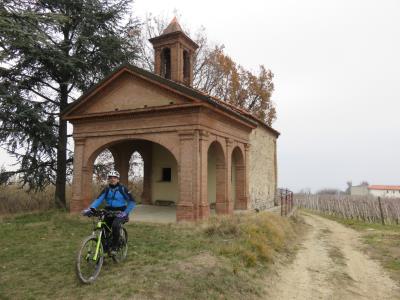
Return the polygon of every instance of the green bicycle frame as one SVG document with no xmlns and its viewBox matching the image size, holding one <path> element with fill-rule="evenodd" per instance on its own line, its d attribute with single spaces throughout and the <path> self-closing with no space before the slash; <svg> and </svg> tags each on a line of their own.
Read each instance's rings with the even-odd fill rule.
<svg viewBox="0 0 400 300">
<path fill-rule="evenodd" d="M 112 231 L 111 230 L 106 223 L 107 222 L 102 221 L 98 221 L 100 222 L 97 222 L 96 230 L 98 230 L 100 231 L 97 238 L 97 241 L 95 254 L 93 258 L 93 259 L 95 262 L 98 258 L 99 253 L 100 249 L 103 232 L 102 227 L 105 226 L 108 230 Z"/>
</svg>

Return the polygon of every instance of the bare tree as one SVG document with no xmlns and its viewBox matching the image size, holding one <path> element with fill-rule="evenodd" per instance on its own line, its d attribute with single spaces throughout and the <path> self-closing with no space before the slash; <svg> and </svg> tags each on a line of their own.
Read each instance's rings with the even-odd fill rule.
<svg viewBox="0 0 400 300">
<path fill-rule="evenodd" d="M 188 31 L 184 32 L 189 36 L 192 36 L 194 41 L 200 46 L 194 55 L 193 76 L 193 87 L 202 91 L 212 96 L 250 112 L 254 116 L 270 125 L 276 118 L 276 111 L 273 103 L 271 100 L 271 95 L 274 89 L 273 80 L 273 73 L 263 65 L 259 66 L 258 74 L 254 74 L 237 63 L 224 52 L 224 45 L 220 44 L 212 45 L 208 41 L 204 26 L 192 34 Z M 140 57 L 138 65 L 141 67 L 150 71 L 154 71 L 154 54 L 153 49 L 148 39 L 161 35 L 163 31 L 168 25 L 168 21 L 165 17 L 159 16 L 154 16 L 150 14 L 146 16 L 141 29 L 140 41 L 138 41 Z"/>
</svg>

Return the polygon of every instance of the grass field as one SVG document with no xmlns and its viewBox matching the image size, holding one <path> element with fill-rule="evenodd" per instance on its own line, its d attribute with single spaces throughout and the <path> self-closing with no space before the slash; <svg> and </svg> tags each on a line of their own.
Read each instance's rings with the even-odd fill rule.
<svg viewBox="0 0 400 300">
<path fill-rule="evenodd" d="M 272 214 L 266 213 L 211 219 L 208 223 L 161 225 L 133 223 L 126 226 L 129 234 L 129 250 L 127 260 L 122 264 L 116 264 L 107 259 L 98 279 L 93 285 L 83 285 L 78 282 L 74 273 L 75 254 L 82 239 L 91 232 L 91 222 L 85 218 L 55 211 L 40 213 L 26 214 L 0 218 L 0 299 L 119 299 L 123 298 L 136 299 L 257 299 L 263 292 L 263 278 L 277 255 L 289 255 L 294 252 L 293 242 L 296 237 L 296 231 L 303 225 L 296 219 L 288 220 Z"/>
</svg>

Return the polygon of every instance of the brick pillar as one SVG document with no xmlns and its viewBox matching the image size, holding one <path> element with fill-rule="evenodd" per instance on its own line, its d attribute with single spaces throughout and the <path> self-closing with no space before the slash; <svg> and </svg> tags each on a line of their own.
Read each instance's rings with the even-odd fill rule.
<svg viewBox="0 0 400 300">
<path fill-rule="evenodd" d="M 197 174 L 198 170 L 197 167 L 199 159 L 198 142 L 198 132 L 196 131 L 189 130 L 179 132 L 180 142 L 180 153 L 178 165 L 179 196 L 179 200 L 177 204 L 177 210 L 176 215 L 177 221 L 194 221 L 197 217 L 197 198 L 199 189 L 197 182 Z"/>
<path fill-rule="evenodd" d="M 227 177 L 226 177 L 228 173 L 226 169 L 227 160 L 222 149 L 218 149 L 216 155 L 217 155 L 216 168 L 216 210 L 217 214 L 225 214 L 229 213 L 229 208 L 227 204 Z M 226 145 L 221 145 L 224 146 Z"/>
<path fill-rule="evenodd" d="M 154 54 L 154 70 L 155 74 L 161 76 L 161 50 L 158 48 L 159 49 L 155 49 Z"/>
<path fill-rule="evenodd" d="M 75 144 L 74 153 L 74 168 L 72 188 L 72 197 L 70 205 L 70 212 L 79 212 L 90 204 L 92 200 L 92 187 L 93 165 L 86 165 L 89 163 L 85 159 L 84 155 L 85 149 L 86 139 L 76 138 L 74 140 Z"/>
<path fill-rule="evenodd" d="M 250 163 L 249 158 L 250 148 L 250 144 L 245 144 L 244 165 L 244 172 L 243 170 L 244 177 L 243 182 L 244 180 L 244 190 L 243 190 L 241 203 L 242 203 L 241 209 L 246 210 L 246 209 L 250 209 L 249 188 L 249 171 Z"/>
<path fill-rule="evenodd" d="M 77 212 L 81 211 L 84 207 L 83 199 L 82 194 L 82 175 L 84 152 L 85 143 L 85 139 L 74 138 L 74 154 L 73 169 L 72 192 L 72 196 L 70 204 L 70 212 Z"/>
<path fill-rule="evenodd" d="M 118 170 L 120 174 L 120 181 L 123 185 L 128 186 L 128 181 L 129 165 L 130 155 L 129 157 L 128 153 L 124 153 L 124 155 L 122 156 Z"/>
<path fill-rule="evenodd" d="M 226 146 L 225 167 L 226 165 L 225 172 L 226 172 L 225 177 L 226 178 L 225 183 L 225 194 L 226 192 L 225 202 L 226 208 L 225 206 L 226 213 L 231 214 L 233 213 L 234 205 L 232 197 L 232 191 L 231 193 L 232 185 L 231 179 L 232 175 L 232 157 L 231 150 L 233 145 L 233 141 L 230 139 L 226 138 Z"/>
<path fill-rule="evenodd" d="M 134 146 L 133 142 L 127 141 L 128 142 L 123 142 L 109 147 L 109 149 L 113 155 L 114 158 L 115 168 L 120 174 L 120 181 L 123 185 L 128 186 L 129 172 L 129 162 L 132 155 L 134 151 Z"/>
<path fill-rule="evenodd" d="M 127 162 L 128 166 L 126 168 L 126 161 L 125 163 L 126 158 L 123 152 L 123 149 L 121 149 L 120 145 L 117 144 L 108 148 L 112 154 L 114 159 L 114 169 L 118 171 L 120 174 L 120 182 L 125 185 L 127 185 L 128 178 L 129 162 L 129 157 Z"/>
<path fill-rule="evenodd" d="M 235 209 L 242 210 L 248 209 L 247 208 L 247 199 L 245 196 L 245 165 L 243 164 L 237 164 L 236 167 L 236 187 L 235 185 L 236 193 L 236 198 L 237 200 L 235 204 Z"/>
<path fill-rule="evenodd" d="M 152 172 L 152 160 L 153 156 L 152 151 L 152 144 L 150 143 L 146 143 L 143 147 L 143 151 L 141 152 L 142 158 L 144 162 L 143 186 L 143 191 L 141 196 L 142 200 L 142 204 L 152 205 Z"/>
<path fill-rule="evenodd" d="M 82 170 L 82 188 L 83 186 L 82 197 L 83 203 L 85 208 L 89 206 L 92 202 L 94 199 L 92 191 L 93 177 L 93 164 L 91 163 L 92 164 L 83 167 Z"/>
<path fill-rule="evenodd" d="M 193 65 L 194 67 L 194 51 L 189 51 L 190 58 L 190 62 L 189 79 L 189 86 L 192 86 L 193 82 L 194 70 Z"/>
<path fill-rule="evenodd" d="M 207 131 L 201 130 L 199 133 L 199 139 L 200 161 L 199 167 L 200 169 L 200 181 L 199 179 L 200 189 L 199 213 L 198 215 L 199 219 L 207 219 L 210 214 L 210 208 L 208 200 L 208 184 L 207 186 L 208 178 L 208 145 L 207 141 L 209 136 Z"/>
</svg>

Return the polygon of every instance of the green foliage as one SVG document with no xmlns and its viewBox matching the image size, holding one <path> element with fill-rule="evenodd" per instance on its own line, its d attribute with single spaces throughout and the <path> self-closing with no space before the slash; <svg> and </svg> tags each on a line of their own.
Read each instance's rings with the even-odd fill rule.
<svg viewBox="0 0 400 300">
<path fill-rule="evenodd" d="M 67 160 L 67 132 L 66 121 L 59 119 L 60 112 L 82 92 L 98 81 L 120 64 L 135 61 L 137 50 L 134 37 L 137 31 L 138 24 L 133 18 L 125 22 L 131 0 L 70 0 L 16 1 L 4 0 L 0 5 L 0 144 L 16 157 L 20 168 L 14 172 L 3 172 L 1 178 L 3 182 L 16 173 L 21 174 L 22 183 L 30 188 L 40 189 L 51 183 L 56 183 L 59 196 L 63 201 L 66 175 L 66 165 L 72 163 L 72 154 Z"/>
</svg>

